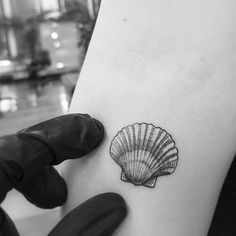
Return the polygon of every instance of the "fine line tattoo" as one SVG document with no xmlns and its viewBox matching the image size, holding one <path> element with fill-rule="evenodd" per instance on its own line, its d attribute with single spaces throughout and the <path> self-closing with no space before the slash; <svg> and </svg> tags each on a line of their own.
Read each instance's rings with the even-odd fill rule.
<svg viewBox="0 0 236 236">
<path fill-rule="evenodd" d="M 155 126 L 151 124 L 143 123 L 135 123 L 127 126 L 117 133 L 111 143 L 110 150 L 110 154 L 113 159 L 122 169 L 121 176 L 121 181 L 129 182 L 137 186 L 143 185 L 150 188 L 154 188 L 158 177 L 161 176 L 172 174 L 177 166 L 178 158 L 178 150 L 171 135 L 167 133 L 164 129 Z"/>
</svg>

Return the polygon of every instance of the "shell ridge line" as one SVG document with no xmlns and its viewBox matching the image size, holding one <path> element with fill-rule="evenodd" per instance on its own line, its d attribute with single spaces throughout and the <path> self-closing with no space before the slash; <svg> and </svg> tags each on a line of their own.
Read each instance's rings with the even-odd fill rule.
<svg viewBox="0 0 236 236">
<path fill-rule="evenodd" d="M 163 166 L 168 165 L 169 162 L 171 162 L 175 161 L 176 158 L 174 157 L 177 155 L 173 154 L 171 155 L 169 156 L 171 157 L 166 156 L 166 160 L 164 160 L 161 162 L 156 162 L 156 164 L 151 167 L 153 170 L 159 169 L 158 168 Z"/>
<path fill-rule="evenodd" d="M 132 160 L 133 152 L 132 140 L 129 128 L 129 126 L 126 126 L 123 130 L 124 134 L 125 132 L 128 138 L 128 143 L 129 149 L 128 147 L 129 151 L 128 156 L 129 160 Z"/>
<path fill-rule="evenodd" d="M 118 137 L 116 140 L 118 144 L 119 150 L 119 158 L 121 162 L 121 165 L 123 163 L 122 160 L 124 160 L 125 156 L 125 153 L 123 141 Z"/>
<path fill-rule="evenodd" d="M 123 132 L 116 138 L 120 139 L 121 145 L 122 143 L 123 153 L 123 158 L 125 162 L 126 166 L 125 164 L 125 167 L 128 168 L 129 160 L 129 152 L 130 154 L 129 150 L 129 146 L 127 142 L 126 138 L 124 134 L 124 132 Z M 123 137 L 123 141 L 122 139 Z"/>
<path fill-rule="evenodd" d="M 173 148 L 172 146 L 173 150 L 175 150 L 175 152 L 173 154 L 175 153 L 176 159 L 175 157 L 176 161 L 176 164 L 175 169 L 178 163 L 178 156 L 179 152 L 177 146 L 176 148 L 176 144 L 173 138 L 169 133 L 168 136 L 169 134 L 171 141 L 172 139 L 173 144 Z"/>
<path fill-rule="evenodd" d="M 121 165 L 117 159 L 112 157 L 115 162 L 122 168 Z"/>
<path fill-rule="evenodd" d="M 141 178 L 142 177 L 140 171 L 138 170 L 142 167 L 140 161 L 141 158 L 139 150 L 140 148 L 140 138 L 139 138 L 141 134 L 141 128 L 140 130 L 141 124 L 137 123 L 131 126 L 131 127 L 133 135 L 134 148 L 133 157 L 134 162 L 132 166 L 131 165 L 132 170 L 132 174 L 133 178 L 135 178 L 137 182 L 140 182 Z"/>
<path fill-rule="evenodd" d="M 123 144 L 121 139 L 119 138 L 119 134 L 121 134 L 121 132 L 118 132 L 118 133 L 114 139 L 113 139 L 112 143 L 114 144 L 115 148 L 118 152 L 118 155 L 115 155 L 116 158 L 112 157 L 113 159 L 117 159 L 117 161 L 115 160 L 121 167 L 122 165 L 122 159 L 124 156 L 124 148 L 122 149 Z M 113 147 L 112 151 L 110 148 L 111 152 L 112 154 L 114 150 L 114 149 Z"/>
<path fill-rule="evenodd" d="M 140 128 L 139 124 L 136 124 L 136 128 L 134 127 L 136 139 L 135 141 L 136 145 L 136 152 L 135 159 L 136 159 L 134 171 L 135 175 L 138 181 L 139 177 L 139 172 L 137 171 L 139 167 L 140 160 L 139 151 L 140 147 L 139 146 L 139 128 Z"/>
<path fill-rule="evenodd" d="M 150 127 L 150 132 L 149 137 L 147 141 L 146 146 L 144 149 L 145 149 L 145 157 L 147 153 L 149 156 L 147 158 L 147 162 L 149 157 L 150 157 L 151 151 L 150 149 L 152 147 L 150 145 L 154 143 L 150 140 L 152 140 L 155 129 L 154 126 L 150 126 L 152 127 L 148 126 Z M 155 141 L 154 142 L 155 144 Z"/>
<path fill-rule="evenodd" d="M 161 176 L 173 173 L 175 169 L 173 166 L 167 167 L 164 166 L 158 170 L 158 176 Z"/>
<path fill-rule="evenodd" d="M 128 129 L 129 128 L 125 127 L 122 133 L 123 137 L 125 140 L 127 147 L 127 152 L 129 153 L 133 150 L 130 148 L 130 144 L 127 133 Z"/>
<path fill-rule="evenodd" d="M 122 163 L 122 162 L 119 156 L 120 152 L 119 151 L 120 147 L 119 146 L 115 148 L 119 148 L 117 149 L 119 150 L 116 149 L 116 151 L 118 152 L 117 156 L 114 152 L 113 153 L 114 149 L 110 151 L 112 157 L 121 167 Z M 113 144 L 116 142 L 115 140 Z"/>
<path fill-rule="evenodd" d="M 133 149 L 132 140 L 129 128 L 127 125 L 123 130 L 123 133 L 125 133 L 125 137 L 129 138 L 127 139 L 128 147 L 128 153 L 126 153 L 128 161 L 127 166 L 127 171 L 124 171 L 124 173 L 125 173 L 128 180 L 129 180 L 127 172 L 129 172 L 130 175 L 132 171 L 132 170 L 129 169 L 130 164 L 132 160 L 133 153 Z"/>
<path fill-rule="evenodd" d="M 139 123 L 138 126 L 138 134 L 137 141 L 138 143 L 137 148 L 138 146 L 137 156 L 140 162 L 141 158 L 141 154 L 140 156 L 141 153 L 141 149 L 140 151 L 141 147 L 141 131 L 142 133 L 141 129 L 141 125 Z M 135 174 L 137 174 L 139 179 L 140 179 L 140 175 L 139 168 L 140 170 L 140 165 L 139 165 L 136 170 L 137 173 Z"/>
<path fill-rule="evenodd" d="M 110 148 L 110 153 L 114 155 L 115 157 L 119 158 L 119 154 L 123 153 L 122 152 L 121 148 L 120 148 L 119 144 L 115 139 L 112 143 L 113 147 L 112 151 Z"/>
<path fill-rule="evenodd" d="M 119 147 L 119 142 L 117 141 L 119 133 L 121 133 L 121 131 L 119 131 L 115 137 L 113 139 L 111 143 L 110 150 L 109 150 L 112 157 L 115 161 L 115 159 L 113 157 L 115 156 L 116 158 L 116 155 L 114 153 L 114 149 L 115 149 L 117 154 L 117 151 L 119 155 L 120 154 L 122 153 L 122 150 L 120 146 Z M 118 155 L 117 158 L 119 158 Z"/>
<path fill-rule="evenodd" d="M 141 137 L 142 134 L 143 136 L 143 134 L 142 130 L 143 126 L 142 124 L 139 124 L 139 129 L 140 135 L 138 136 L 140 136 L 138 140 L 138 150 L 139 148 L 138 156 L 139 160 L 137 164 L 138 165 L 137 169 L 138 177 L 140 180 L 142 177 L 142 170 L 144 167 L 145 166 L 141 165 L 141 163 L 143 159 L 143 148 L 142 150 L 143 141 Z"/>
<path fill-rule="evenodd" d="M 169 136 L 167 140 L 165 140 L 165 142 L 163 144 L 163 148 L 162 150 L 161 150 L 162 146 L 155 155 L 160 156 L 157 161 L 161 165 L 163 159 L 167 158 L 168 160 L 168 156 L 167 153 L 173 150 L 176 150 L 176 156 L 178 155 L 178 151 L 176 147 L 175 148 L 175 143 L 171 136 L 168 134 Z M 172 147 L 168 149 L 163 153 L 162 151 L 162 153 L 160 152 L 164 149 L 169 145 L 170 145 L 173 144 L 173 147 Z"/>
<path fill-rule="evenodd" d="M 158 146 L 157 145 L 154 151 L 154 153 L 156 154 L 152 154 L 156 157 L 158 157 L 158 153 L 157 155 L 155 152 L 159 151 L 163 144 L 164 146 L 165 142 L 167 142 L 169 138 L 171 138 L 169 134 L 166 131 L 162 130 L 163 131 L 162 134 L 164 134 L 164 135 L 161 140 Z M 156 165 L 158 164 L 159 160 L 159 158 L 155 158 L 153 161 L 153 162 L 150 168 L 151 169 Z M 157 176 L 157 177 L 163 174 L 157 171 L 153 171 L 155 172 L 152 175 L 152 177 Z"/>
<path fill-rule="evenodd" d="M 166 140 L 168 139 L 168 138 L 167 134 L 164 130 L 162 134 L 163 136 L 164 137 L 160 137 L 160 140 L 158 144 L 153 151 L 152 155 L 155 156 L 156 156 L 156 155 L 158 151 Z"/>
<path fill-rule="evenodd" d="M 164 130 L 162 134 L 163 136 L 164 137 L 160 137 L 160 140 L 157 145 L 154 149 L 153 153 L 152 154 L 154 158 L 154 160 L 151 167 L 157 163 L 159 158 L 158 157 L 156 154 L 156 153 L 163 144 L 163 141 L 164 143 L 167 138 L 167 135 L 165 134 L 167 134 Z"/>
<path fill-rule="evenodd" d="M 174 170 L 174 168 L 176 164 L 175 162 L 178 161 L 176 159 L 174 160 L 170 163 L 171 162 L 167 162 L 165 166 L 164 164 L 160 166 L 159 166 L 155 169 L 155 173 L 158 173 L 159 176 L 162 175 L 162 172 L 167 169 L 172 169 L 173 170 L 172 173 Z"/>
<path fill-rule="evenodd" d="M 129 128 L 127 126 L 126 129 L 125 129 L 127 133 L 128 138 L 128 142 L 130 147 L 129 146 L 131 152 L 133 147 L 132 148 L 132 140 Z M 131 146 L 130 146 L 130 145 L 131 145 Z"/>
<path fill-rule="evenodd" d="M 166 159 L 159 163 L 157 164 L 160 166 L 164 165 L 168 162 L 172 162 L 177 160 L 177 156 L 176 153 L 174 153 L 170 154 L 170 155 L 166 157 Z"/>
<path fill-rule="evenodd" d="M 151 162 L 150 163 L 150 166 L 155 159 L 155 156 L 153 155 L 153 151 L 155 148 L 157 144 L 158 147 L 160 139 L 160 138 L 163 133 L 163 130 L 158 127 L 157 129 L 158 131 L 157 136 L 154 142 L 153 147 L 154 147 L 153 150 L 150 151 L 148 156 L 147 159 L 147 163 Z"/>
<path fill-rule="evenodd" d="M 119 136 L 117 137 L 120 141 L 121 142 L 124 154 L 129 153 L 129 146 L 126 139 L 124 132 L 120 133 L 121 137 Z"/>
<path fill-rule="evenodd" d="M 170 154 L 170 155 L 166 157 L 166 160 L 164 160 L 160 163 L 158 163 L 159 168 L 160 167 L 164 166 L 168 166 L 170 162 L 171 163 L 172 163 L 176 161 L 177 161 L 177 157 L 176 154 L 172 153 L 174 154 Z M 158 167 L 154 168 L 157 169 L 157 168 Z"/>
<path fill-rule="evenodd" d="M 153 161 L 152 166 L 157 164 L 158 163 L 162 161 L 160 158 L 161 153 L 162 155 L 162 150 L 166 148 L 171 142 L 172 144 L 172 140 L 168 139 L 170 138 L 168 136 L 162 143 L 162 144 L 156 151 L 156 153 L 152 154 L 156 157 L 157 157 L 159 158 L 155 158 L 154 163 Z M 166 135 L 165 136 L 166 138 Z"/>
<path fill-rule="evenodd" d="M 151 150 L 147 159 L 149 160 L 149 158 L 154 158 L 152 157 L 156 158 L 155 157 L 153 154 L 153 153 L 155 149 L 156 145 L 159 145 L 160 140 L 159 140 L 162 134 L 163 134 L 163 130 L 161 130 L 158 126 L 157 131 L 158 129 L 158 133 L 153 145 L 154 148 Z"/>
<path fill-rule="evenodd" d="M 174 145 L 169 149 L 168 149 L 164 152 L 162 154 L 159 159 L 161 160 L 163 156 L 164 156 L 169 152 L 174 151 L 172 150 L 176 150 L 176 147 Z M 172 141 L 172 143 L 173 143 L 173 142 Z"/>
<path fill-rule="evenodd" d="M 140 148 L 139 143 L 139 131 L 140 127 L 138 123 L 136 126 L 135 132 L 136 134 L 136 150 L 137 148 L 136 152 L 136 156 L 135 156 L 137 161 L 136 163 L 136 167 L 134 168 L 135 172 L 135 176 L 136 176 L 138 180 L 139 178 L 139 172 L 137 171 L 139 167 L 140 160 L 139 151 Z"/>
<path fill-rule="evenodd" d="M 155 156 L 159 156 L 162 155 L 163 152 L 165 148 L 173 142 L 170 138 L 169 136 L 163 143 L 162 145 L 159 149 L 155 155 Z M 160 156 L 159 159 L 160 161 Z"/>
<path fill-rule="evenodd" d="M 134 150 L 133 157 L 134 161 L 134 165 L 135 166 L 131 165 L 132 171 L 132 176 L 134 176 L 135 172 L 135 168 L 136 166 L 135 165 L 136 161 L 135 163 L 136 159 L 136 147 L 137 149 L 136 144 L 136 138 L 134 126 L 135 125 L 131 126 L 133 137 L 133 142 Z"/>
<path fill-rule="evenodd" d="M 143 136 L 142 150 L 142 158 L 146 157 L 145 156 L 145 152 L 146 154 L 145 149 L 145 144 L 146 146 L 145 141 L 147 136 L 148 130 L 148 128 L 151 126 L 143 124 L 141 125 L 144 126 L 145 126 L 144 137 Z M 139 171 L 141 171 L 140 169 Z"/>
<path fill-rule="evenodd" d="M 129 127 L 129 131 L 131 139 L 132 153 L 131 159 L 132 161 L 130 164 L 130 173 L 131 177 L 134 177 L 135 171 L 135 163 L 136 159 L 135 161 L 136 153 L 135 155 L 136 151 L 136 145 L 135 141 L 136 137 L 132 129 L 132 127 Z M 131 180 L 133 179 L 131 178 L 130 178 Z"/>
<path fill-rule="evenodd" d="M 139 146 L 139 161 L 142 160 L 143 156 L 143 147 L 145 140 L 145 138 L 143 138 L 141 139 L 142 130 L 143 126 L 143 123 L 140 123 L 138 124 L 139 128 L 139 143 L 141 143 L 137 146 Z M 139 177 L 137 178 L 141 179 L 140 178 L 142 167 L 143 166 L 139 164 L 138 166 L 137 173 L 139 173 Z M 145 125 L 144 137 L 146 134 L 147 127 Z"/>
<path fill-rule="evenodd" d="M 150 125 L 149 126 L 151 131 L 149 137 L 149 138 L 147 142 L 146 150 L 145 150 L 146 162 L 142 169 L 143 173 L 143 177 L 146 183 L 148 180 L 153 173 L 152 168 L 150 168 L 150 166 L 153 160 L 153 156 L 151 154 L 152 147 L 154 147 L 158 141 L 158 140 L 156 137 L 153 143 L 154 136 L 155 138 L 154 133 L 155 135 L 157 130 L 157 137 L 160 129 L 155 127 L 156 126 Z"/>
<path fill-rule="evenodd" d="M 173 155 L 167 160 L 162 163 L 155 168 L 155 172 L 160 172 L 160 170 L 164 170 L 166 168 L 170 168 L 171 166 L 171 168 L 175 167 L 178 160 L 179 159 L 177 159 L 175 154 L 171 154 Z M 171 162 L 169 161 L 171 158 Z"/>
<path fill-rule="evenodd" d="M 110 154 L 111 152 L 113 158 L 113 156 L 119 158 L 119 156 L 120 150 L 119 152 L 120 147 L 119 147 L 117 142 L 115 141 L 114 140 L 113 145 L 115 148 L 112 149 L 114 150 L 110 150 Z"/>
<path fill-rule="evenodd" d="M 141 154 L 143 157 L 144 147 L 145 142 L 146 138 L 147 132 L 148 127 L 147 129 L 148 126 L 145 125 L 144 135 L 143 140 L 141 147 L 142 147 L 141 150 Z M 143 126 L 143 122 L 141 125 Z"/>
<path fill-rule="evenodd" d="M 137 145 L 136 141 L 137 143 L 136 139 L 137 137 L 135 131 L 135 127 L 133 127 L 137 125 L 136 124 L 132 126 L 131 127 L 131 128 L 133 136 L 133 143 L 134 147 L 133 158 L 133 165 L 131 165 L 132 173 L 133 178 L 135 176 L 135 172 L 137 160 L 138 159 L 137 154 Z"/>
<path fill-rule="evenodd" d="M 150 130 L 149 136 L 147 140 L 146 145 L 144 148 L 144 154 L 143 158 L 145 158 L 148 153 L 149 155 L 150 150 L 149 150 L 151 146 L 150 147 L 150 143 L 152 143 L 152 140 L 155 129 L 152 125 L 148 125 L 148 129 Z M 143 173 L 143 177 L 145 177 L 146 179 L 147 173 L 150 170 L 146 168 L 148 167 L 147 166 L 148 160 L 146 160 L 144 165 L 141 166 L 140 174 Z"/>
<path fill-rule="evenodd" d="M 138 151 L 139 161 L 142 160 L 142 151 L 143 137 L 142 139 L 143 133 L 142 128 L 142 124 L 139 123 L 138 126 L 138 144 L 139 142 L 138 147 L 140 148 L 138 148 L 139 150 Z M 140 178 L 140 171 L 141 165 L 138 165 L 137 170 L 139 180 Z"/>
</svg>

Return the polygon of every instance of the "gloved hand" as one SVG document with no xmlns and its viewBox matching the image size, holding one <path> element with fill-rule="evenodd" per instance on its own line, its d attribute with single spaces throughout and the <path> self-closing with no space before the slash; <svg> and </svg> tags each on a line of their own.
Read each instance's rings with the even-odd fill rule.
<svg viewBox="0 0 236 236">
<path fill-rule="evenodd" d="M 21 192 L 25 196 L 27 200 L 39 207 L 48 209 L 62 205 L 65 201 L 67 197 L 67 191 L 65 182 L 52 165 L 57 165 L 67 159 L 74 159 L 82 157 L 90 152 L 98 146 L 103 137 L 103 127 L 100 122 L 92 118 L 88 115 L 76 114 L 71 114 L 58 117 L 38 124 L 20 131 L 13 135 L 4 136 L 0 138 L 0 202 L 3 201 L 8 191 L 14 188 Z M 90 235 L 92 236 L 111 235 L 126 216 L 126 208 L 124 200 L 118 194 L 112 193 L 106 193 L 94 197 L 90 199 L 76 208 L 71 212 L 51 231 L 50 236 L 72 236 L 76 235 L 86 236 Z M 12 236 L 19 235 L 12 221 L 6 213 L 1 208 L 0 213 L 0 235 Z"/>
</svg>

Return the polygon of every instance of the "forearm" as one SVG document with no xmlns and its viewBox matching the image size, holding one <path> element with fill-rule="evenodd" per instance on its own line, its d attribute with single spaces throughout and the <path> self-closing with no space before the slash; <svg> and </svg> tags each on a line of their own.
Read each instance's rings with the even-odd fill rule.
<svg viewBox="0 0 236 236">
<path fill-rule="evenodd" d="M 236 110 L 234 106 L 236 83 L 234 77 L 236 71 L 234 65 L 236 52 L 235 41 L 236 31 L 233 23 L 236 17 L 234 13 L 235 1 L 160 1 L 154 0 L 144 1 L 104 0 L 95 32 L 73 100 L 70 112 L 82 112 L 92 114 L 104 123 L 106 131 L 106 137 L 102 146 L 92 155 L 96 157 L 84 160 L 74 161 L 67 166 L 64 171 L 69 189 L 68 201 L 65 210 L 69 210 L 91 196 L 101 192 L 112 191 L 120 193 L 126 200 L 130 210 L 128 220 L 120 231 L 120 235 L 162 235 L 206 235 L 221 186 L 235 150 L 235 139 L 236 133 L 233 128 L 236 115 Z M 124 127 L 131 124 L 143 122 L 149 123 L 164 129 L 172 136 L 179 151 L 178 156 L 178 164 L 174 172 L 170 175 L 158 178 L 155 187 L 151 189 L 144 186 L 135 186 L 120 180 L 121 169 L 112 158 L 109 153 L 111 142 L 115 135 Z M 77 188 L 87 190 L 77 193 Z M 82 182 L 76 181 L 83 178 Z"/>
</svg>

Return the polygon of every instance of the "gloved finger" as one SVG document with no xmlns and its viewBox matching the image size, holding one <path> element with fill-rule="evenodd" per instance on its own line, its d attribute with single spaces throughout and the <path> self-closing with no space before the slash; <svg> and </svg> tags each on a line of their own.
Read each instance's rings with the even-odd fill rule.
<svg viewBox="0 0 236 236">
<path fill-rule="evenodd" d="M 31 180 L 26 183 L 22 183 L 15 188 L 24 195 L 28 201 L 41 208 L 49 209 L 52 208 L 62 205 L 65 201 L 67 197 L 67 190 L 65 182 L 61 176 L 59 174 L 53 167 L 49 166 L 48 166 L 39 171 Z"/>
<path fill-rule="evenodd" d="M 56 165 L 67 159 L 75 159 L 83 156 L 89 153 L 99 145 L 102 140 L 104 134 L 103 125 L 99 121 L 92 118 L 86 114 L 70 114 L 68 115 L 60 116 L 56 118 L 43 122 L 20 131 L 18 134 L 37 139 L 45 144 L 47 144 L 51 150 L 55 155 L 54 159 L 52 161 L 49 157 L 49 164 Z"/>
<path fill-rule="evenodd" d="M 1 207 L 0 210 L 0 235 L 3 236 L 20 236 L 17 230 L 15 225 L 8 215 L 7 214 Z"/>
<path fill-rule="evenodd" d="M 5 173 L 0 169 L 0 204 L 5 198 L 7 193 L 12 189 L 12 185 L 9 179 Z"/>
<path fill-rule="evenodd" d="M 121 223 L 127 215 L 127 210 L 126 205 L 123 199 L 120 195 L 113 193 L 105 193 L 96 196 L 90 199 L 74 209 L 64 218 L 58 224 L 49 234 L 48 236 L 85 236 L 110 236 L 116 229 Z"/>
<path fill-rule="evenodd" d="M 56 165 L 67 159 L 72 159 L 81 157 L 87 154 L 98 146 L 102 139 L 104 131 L 100 122 L 92 118 L 88 115 L 76 114 L 71 114 L 58 117 L 38 124 L 20 131 L 18 134 L 5 136 L 0 138 L 0 168 L 8 178 L 11 183 L 15 186 L 18 184 L 27 182 L 40 170 L 45 166 L 52 165 Z"/>
</svg>

